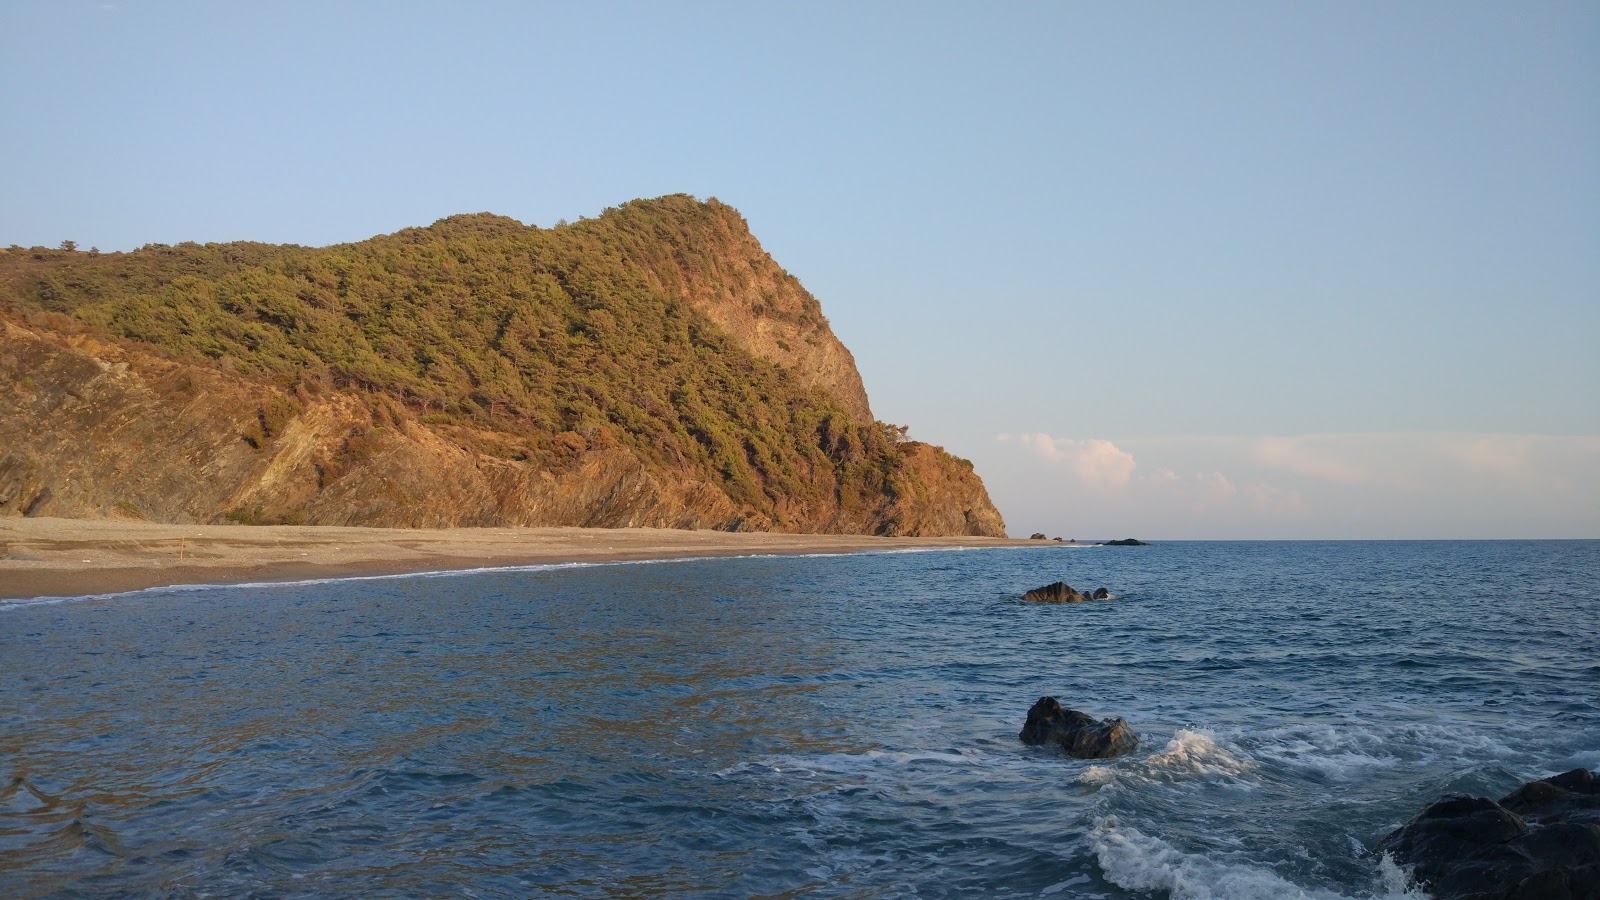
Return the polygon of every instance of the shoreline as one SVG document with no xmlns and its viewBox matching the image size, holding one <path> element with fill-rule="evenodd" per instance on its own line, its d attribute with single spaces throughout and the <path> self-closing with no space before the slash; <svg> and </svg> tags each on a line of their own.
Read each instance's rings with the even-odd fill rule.
<svg viewBox="0 0 1600 900">
<path fill-rule="evenodd" d="M 0 518 L 0 600 L 93 596 L 180 585 L 218 585 L 428 573 L 499 567 L 760 555 L 786 555 L 980 547 L 1042 547 L 1043 541 L 980 537 L 894 537 L 727 532 L 640 528 L 608 529 L 579 527 L 408 529 L 332 526 L 179 525 L 112 519 L 39 518 Z"/>
</svg>

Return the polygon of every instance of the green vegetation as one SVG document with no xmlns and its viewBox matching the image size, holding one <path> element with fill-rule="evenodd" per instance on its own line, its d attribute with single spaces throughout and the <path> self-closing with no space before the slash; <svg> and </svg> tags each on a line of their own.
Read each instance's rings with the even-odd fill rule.
<svg viewBox="0 0 1600 900">
<path fill-rule="evenodd" d="M 543 230 L 490 214 L 465 215 L 357 243 L 320 248 L 249 243 L 150 245 L 130 253 L 87 253 L 39 248 L 0 250 L 0 311 L 58 329 L 83 329 L 149 345 L 161 353 L 277 384 L 296 398 L 263 406 L 245 439 L 258 449 L 277 436 L 313 396 L 335 390 L 361 395 L 381 427 L 408 414 L 462 444 L 493 455 L 549 466 L 587 448 L 621 444 L 652 467 L 690 471 L 720 486 L 737 504 L 782 523 L 781 502 L 837 498 L 844 508 L 875 508 L 907 490 L 892 430 L 853 421 L 831 395 L 802 387 L 787 371 L 751 356 L 682 298 L 689 272 L 702 284 L 719 285 L 726 257 L 732 209 L 675 196 L 626 204 L 597 218 Z M 795 321 L 820 321 L 821 311 L 810 301 Z M 252 512 L 240 509 L 229 516 L 250 521 Z"/>
</svg>

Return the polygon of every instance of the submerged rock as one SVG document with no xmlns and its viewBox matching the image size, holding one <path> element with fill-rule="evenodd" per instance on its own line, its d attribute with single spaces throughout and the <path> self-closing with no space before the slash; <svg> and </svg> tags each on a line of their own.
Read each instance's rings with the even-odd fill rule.
<svg viewBox="0 0 1600 900">
<path fill-rule="evenodd" d="M 1073 757 L 1087 759 L 1109 758 L 1132 752 L 1137 746 L 1137 736 L 1124 718 L 1097 720 L 1083 712 L 1065 708 L 1053 697 L 1047 696 L 1039 699 L 1030 709 L 1019 737 L 1022 742 L 1029 745 L 1056 744 Z"/>
<path fill-rule="evenodd" d="M 1578 769 L 1525 785 L 1497 802 L 1481 797 L 1454 796 L 1435 802 L 1381 841 L 1376 850 L 1391 854 L 1397 863 L 1412 868 L 1415 881 L 1438 900 L 1595 900 L 1600 897 L 1600 779 L 1590 770 Z"/>
<path fill-rule="evenodd" d="M 1101 542 L 1101 546 L 1149 546 L 1149 543 L 1132 538 L 1113 540 Z"/>
<path fill-rule="evenodd" d="M 1081 593 L 1064 582 L 1058 582 L 1028 591 L 1023 596 L 1024 601 L 1050 603 L 1076 603 L 1096 599 L 1110 599 L 1111 595 L 1107 589 L 1103 587 L 1097 589 L 1090 593 Z"/>
</svg>

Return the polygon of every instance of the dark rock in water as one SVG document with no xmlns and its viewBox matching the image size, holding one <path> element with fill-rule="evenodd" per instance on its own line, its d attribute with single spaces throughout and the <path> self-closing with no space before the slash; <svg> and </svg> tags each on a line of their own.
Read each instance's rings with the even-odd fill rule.
<svg viewBox="0 0 1600 900">
<path fill-rule="evenodd" d="M 1137 748 L 1137 736 L 1124 718 L 1097 720 L 1083 712 L 1063 708 L 1055 698 L 1047 696 L 1039 699 L 1030 709 L 1019 737 L 1025 744 L 1036 745 L 1055 743 L 1072 757 L 1088 759 L 1107 758 L 1127 754 Z"/>
<path fill-rule="evenodd" d="M 1036 532 L 1030 536 L 1030 540 L 1045 540 L 1046 538 L 1045 534 Z"/>
<path fill-rule="evenodd" d="M 1125 539 L 1101 542 L 1101 546 L 1149 546 L 1149 543 L 1131 538 Z"/>
<path fill-rule="evenodd" d="M 1028 591 L 1023 596 L 1024 601 L 1051 603 L 1075 603 L 1098 599 L 1111 599 L 1108 589 L 1102 587 L 1090 593 L 1082 593 L 1063 582 L 1058 582 Z"/>
<path fill-rule="evenodd" d="M 1390 853 L 1398 864 L 1412 867 L 1414 880 L 1438 900 L 1600 900 L 1600 780 L 1591 770 L 1575 769 L 1564 774 L 1526 784 L 1497 803 L 1486 798 L 1457 796 L 1435 802 L 1379 843 L 1377 851 Z"/>
<path fill-rule="evenodd" d="M 1028 591 L 1023 596 L 1024 601 L 1054 603 L 1076 603 L 1091 599 L 1065 583 L 1060 581 Z"/>
<path fill-rule="evenodd" d="M 1059 543 L 1064 541 L 1061 537 L 1057 536 L 1052 539 L 1054 541 Z"/>
</svg>

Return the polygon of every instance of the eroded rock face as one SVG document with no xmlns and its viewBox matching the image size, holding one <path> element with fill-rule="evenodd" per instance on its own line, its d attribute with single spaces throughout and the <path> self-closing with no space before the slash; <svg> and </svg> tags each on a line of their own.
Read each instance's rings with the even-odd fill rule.
<svg viewBox="0 0 1600 900">
<path fill-rule="evenodd" d="M 1110 599 L 1111 595 L 1104 586 L 1089 593 L 1081 593 L 1064 582 L 1058 582 L 1028 591 L 1023 596 L 1024 601 L 1048 603 L 1075 603 L 1093 600 Z"/>
<path fill-rule="evenodd" d="M 1053 697 L 1047 696 L 1039 699 L 1028 711 L 1026 722 L 1019 735 L 1023 743 L 1031 745 L 1057 744 L 1067 754 L 1077 758 L 1091 759 L 1115 757 L 1131 752 L 1137 747 L 1137 736 L 1124 718 L 1097 720 L 1083 712 L 1065 708 Z"/>
<path fill-rule="evenodd" d="M 1457 796 L 1435 802 L 1379 843 L 1377 851 L 1391 854 L 1397 863 L 1411 868 L 1416 883 L 1440 900 L 1595 900 L 1600 897 L 1600 781 L 1592 770 L 1576 769 L 1566 773 L 1526 784 L 1497 803 L 1486 798 Z"/>
</svg>

